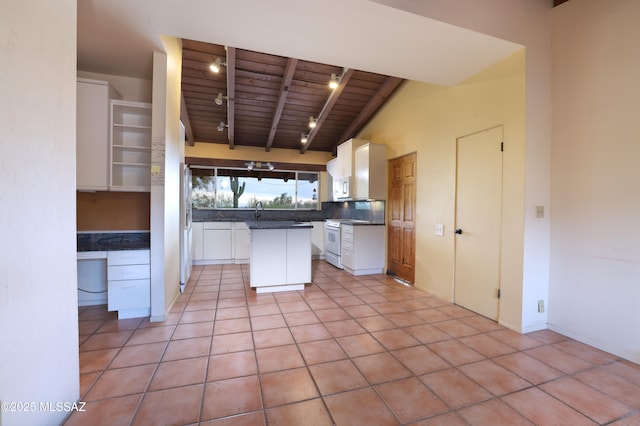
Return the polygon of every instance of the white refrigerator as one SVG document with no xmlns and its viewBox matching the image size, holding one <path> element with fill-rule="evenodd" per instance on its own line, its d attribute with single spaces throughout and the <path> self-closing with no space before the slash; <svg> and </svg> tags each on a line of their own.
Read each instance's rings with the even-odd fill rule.
<svg viewBox="0 0 640 426">
<path fill-rule="evenodd" d="M 192 185 L 192 177 L 190 168 L 183 164 L 181 168 L 181 204 L 180 209 L 181 217 L 180 230 L 181 228 L 180 241 L 180 291 L 183 292 L 189 280 L 192 267 L 192 254 L 191 250 L 192 232 L 192 203 L 191 199 Z"/>
</svg>

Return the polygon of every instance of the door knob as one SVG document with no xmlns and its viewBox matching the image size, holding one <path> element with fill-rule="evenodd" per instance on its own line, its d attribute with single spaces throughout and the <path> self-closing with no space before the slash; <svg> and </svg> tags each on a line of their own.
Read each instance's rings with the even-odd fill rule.
<svg viewBox="0 0 640 426">
<path fill-rule="evenodd" d="M 462 234 L 462 229 L 459 228 L 455 230 L 455 233 L 459 235 Z"/>
</svg>

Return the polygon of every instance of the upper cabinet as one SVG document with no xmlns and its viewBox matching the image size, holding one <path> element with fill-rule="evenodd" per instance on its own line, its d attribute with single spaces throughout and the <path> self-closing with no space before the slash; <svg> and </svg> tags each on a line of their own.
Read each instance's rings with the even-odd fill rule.
<svg viewBox="0 0 640 426">
<path fill-rule="evenodd" d="M 77 101 L 76 112 L 77 116 L 76 133 L 76 184 L 78 190 L 107 190 L 109 186 L 109 170 L 108 166 L 109 150 L 109 135 L 110 99 L 119 98 L 119 95 L 108 82 L 88 79 L 77 79 Z"/>
<path fill-rule="evenodd" d="M 354 153 L 355 181 L 354 199 L 363 199 L 382 200 L 386 199 L 387 176 L 386 155 L 386 146 L 380 144 L 368 143 L 356 149 Z"/>
<path fill-rule="evenodd" d="M 372 143 L 371 141 L 363 139 L 351 139 L 337 146 L 337 157 L 327 162 L 327 171 L 332 176 L 333 201 L 354 199 L 359 200 L 371 199 L 382 200 L 386 199 L 386 182 L 387 178 L 386 161 L 386 146 Z"/>
<path fill-rule="evenodd" d="M 150 191 L 151 173 L 151 104 L 131 101 L 111 100 L 111 175 L 110 189 L 118 191 Z"/>
</svg>

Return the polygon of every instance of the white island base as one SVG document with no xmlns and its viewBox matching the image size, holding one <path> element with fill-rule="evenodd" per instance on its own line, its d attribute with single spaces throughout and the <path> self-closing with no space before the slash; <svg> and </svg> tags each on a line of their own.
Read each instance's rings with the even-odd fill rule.
<svg viewBox="0 0 640 426">
<path fill-rule="evenodd" d="M 248 223 L 251 233 L 250 268 L 250 286 L 260 293 L 303 290 L 306 283 L 311 283 L 311 224 L 291 222 L 275 222 L 265 221 L 260 224 Z"/>
</svg>

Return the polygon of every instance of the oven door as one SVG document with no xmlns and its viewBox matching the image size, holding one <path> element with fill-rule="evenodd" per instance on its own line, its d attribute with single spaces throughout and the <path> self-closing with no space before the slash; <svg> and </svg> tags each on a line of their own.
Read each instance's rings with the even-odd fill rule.
<svg viewBox="0 0 640 426">
<path fill-rule="evenodd" d="M 325 248 L 326 252 L 340 257 L 340 247 L 341 243 L 340 238 L 340 228 L 331 226 L 325 225 Z"/>
</svg>

